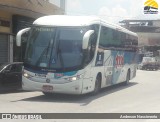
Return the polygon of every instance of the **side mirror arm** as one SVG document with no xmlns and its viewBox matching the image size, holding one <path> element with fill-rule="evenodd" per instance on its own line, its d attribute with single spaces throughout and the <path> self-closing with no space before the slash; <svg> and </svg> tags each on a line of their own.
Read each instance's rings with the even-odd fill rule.
<svg viewBox="0 0 160 122">
<path fill-rule="evenodd" d="M 16 38 L 16 44 L 17 46 L 21 46 L 21 38 L 23 34 L 30 30 L 30 28 L 26 28 L 21 30 L 17 33 Z"/>
<path fill-rule="evenodd" d="M 83 49 L 87 49 L 88 47 L 88 45 L 90 37 L 94 32 L 94 30 L 90 30 L 86 32 L 83 38 L 82 50 Z"/>
</svg>

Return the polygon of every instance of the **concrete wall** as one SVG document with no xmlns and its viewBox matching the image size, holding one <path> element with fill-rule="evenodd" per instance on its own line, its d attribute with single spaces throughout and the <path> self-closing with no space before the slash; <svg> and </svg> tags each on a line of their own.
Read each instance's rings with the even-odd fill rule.
<svg viewBox="0 0 160 122">
<path fill-rule="evenodd" d="M 138 35 L 138 40 L 139 38 L 138 43 L 139 46 L 148 45 L 148 38 L 146 34 L 142 33 L 137 33 Z"/>
<path fill-rule="evenodd" d="M 14 36 L 15 38 L 15 33 L 12 31 L 14 27 L 12 22 L 13 22 L 15 15 L 28 17 L 33 19 L 33 20 L 38 18 L 39 17 L 46 15 L 64 14 L 64 10 L 57 6 L 48 2 L 47 0 L 0 0 L 0 41 L 1 46 L 5 47 L 6 50 L 5 51 L 1 51 L 1 57 L 5 60 L 7 56 L 7 62 L 12 62 L 14 57 L 13 56 L 13 45 L 15 41 Z M 6 38 L 5 39 L 1 38 L 2 37 L 4 37 L 4 34 Z M 4 62 L 5 61 L 1 59 L 0 62 Z M 1 42 L 7 42 L 7 44 L 6 44 Z M 25 18 L 26 23 L 28 22 Z M 14 24 L 15 25 L 18 27 L 18 25 Z M 3 56 L 6 55 L 6 57 Z"/>
<path fill-rule="evenodd" d="M 157 26 L 160 27 L 160 20 L 155 20 L 157 21 L 153 21 L 153 26 Z"/>
<path fill-rule="evenodd" d="M 0 12 L 0 20 L 3 20 L 11 22 L 12 14 L 7 12 L 1 11 Z M 9 27 L 0 26 L 0 32 L 3 33 L 10 33 L 11 32 L 11 28 Z"/>
<path fill-rule="evenodd" d="M 138 31 L 137 35 L 138 33 L 139 41 L 139 46 L 150 46 L 148 45 L 152 46 L 156 45 L 160 45 L 160 34 L 158 33 L 139 33 Z"/>
</svg>

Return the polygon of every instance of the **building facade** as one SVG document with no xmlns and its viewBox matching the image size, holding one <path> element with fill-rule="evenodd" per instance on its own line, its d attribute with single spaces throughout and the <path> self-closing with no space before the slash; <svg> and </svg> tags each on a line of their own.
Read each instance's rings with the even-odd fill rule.
<svg viewBox="0 0 160 122">
<path fill-rule="evenodd" d="M 18 31 L 26 27 L 30 27 L 33 21 L 39 17 L 46 15 L 54 14 L 57 15 L 57 14 L 60 15 L 65 13 L 64 9 L 46 0 L 0 0 L 0 63 L 17 61 L 21 61 L 22 59 L 23 49 L 25 48 L 21 47 L 21 48 L 16 47 L 15 42 L 15 37 Z M 65 4 L 65 3 L 66 2 L 62 3 Z"/>
</svg>

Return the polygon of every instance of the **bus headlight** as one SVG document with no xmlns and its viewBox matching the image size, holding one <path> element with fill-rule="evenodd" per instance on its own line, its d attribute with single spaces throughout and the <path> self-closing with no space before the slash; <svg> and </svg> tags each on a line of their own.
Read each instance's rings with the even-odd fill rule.
<svg viewBox="0 0 160 122">
<path fill-rule="evenodd" d="M 29 79 L 29 78 L 33 77 L 33 76 L 25 72 L 23 72 L 23 76 Z"/>
<path fill-rule="evenodd" d="M 77 76 L 66 78 L 64 79 L 70 81 L 75 81 L 80 79 L 84 76 L 82 75 L 77 75 Z"/>
<path fill-rule="evenodd" d="M 68 79 L 71 81 L 75 81 L 79 79 L 76 77 L 72 77 Z"/>
</svg>

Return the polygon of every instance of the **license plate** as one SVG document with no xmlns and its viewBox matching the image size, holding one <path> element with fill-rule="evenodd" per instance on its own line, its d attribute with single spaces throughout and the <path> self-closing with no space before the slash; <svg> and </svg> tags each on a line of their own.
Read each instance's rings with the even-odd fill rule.
<svg viewBox="0 0 160 122">
<path fill-rule="evenodd" d="M 44 90 L 42 91 L 49 92 L 53 91 L 53 86 L 45 85 L 43 85 L 42 89 Z"/>
</svg>

